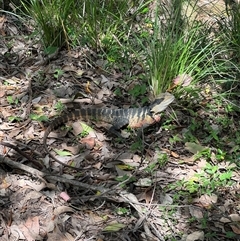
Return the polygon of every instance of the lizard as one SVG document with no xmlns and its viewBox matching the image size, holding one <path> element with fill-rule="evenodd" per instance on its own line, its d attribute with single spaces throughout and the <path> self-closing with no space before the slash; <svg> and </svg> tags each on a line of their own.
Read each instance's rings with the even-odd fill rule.
<svg viewBox="0 0 240 241">
<path fill-rule="evenodd" d="M 77 109 L 72 112 L 67 113 L 52 120 L 45 131 L 43 138 L 43 145 L 46 152 L 56 161 L 64 166 L 71 167 L 70 165 L 64 164 L 49 153 L 46 142 L 47 142 L 47 138 L 51 131 L 52 131 L 68 121 L 79 119 L 87 121 L 89 120 L 98 121 L 102 121 L 108 123 L 112 125 L 109 131 L 113 133 L 118 136 L 120 136 L 118 131 L 122 128 L 129 127 L 134 129 L 145 128 L 155 123 L 160 121 L 161 113 L 174 101 L 174 96 L 168 92 L 162 93 L 156 97 L 156 99 L 148 106 L 137 108 L 121 109 L 91 108 L 87 108 Z"/>
</svg>

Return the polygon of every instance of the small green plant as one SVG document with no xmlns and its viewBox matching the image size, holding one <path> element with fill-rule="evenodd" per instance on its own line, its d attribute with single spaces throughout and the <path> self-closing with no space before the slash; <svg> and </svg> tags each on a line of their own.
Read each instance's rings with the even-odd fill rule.
<svg viewBox="0 0 240 241">
<path fill-rule="evenodd" d="M 57 112 L 61 113 L 65 108 L 64 104 L 62 102 L 58 101 L 54 107 L 57 111 Z"/>
<path fill-rule="evenodd" d="M 216 188 L 226 186 L 230 186 L 232 183 L 231 179 L 232 175 L 232 171 L 230 170 L 225 170 L 227 171 L 221 173 L 219 170 L 218 166 L 212 165 L 209 163 L 207 163 L 205 168 L 200 173 L 196 173 L 193 177 L 193 178 L 184 182 L 183 181 L 183 185 L 190 193 L 194 193 L 197 192 L 201 194 L 206 193 L 211 194 Z"/>
<path fill-rule="evenodd" d="M 136 181 L 136 178 L 132 176 L 130 178 L 130 176 L 125 174 L 124 176 L 120 176 L 115 178 L 116 180 L 117 181 L 121 183 L 121 186 L 122 188 L 125 187 L 126 184 L 132 182 Z"/>
<path fill-rule="evenodd" d="M 84 137 L 88 136 L 89 133 L 93 131 L 93 130 L 90 126 L 83 122 L 81 122 L 82 129 L 83 129 L 81 133 L 79 135 L 80 138 L 84 138 Z"/>
<path fill-rule="evenodd" d="M 153 173 L 156 169 L 164 167 L 167 163 L 168 161 L 168 157 L 166 153 L 162 153 L 160 151 L 157 155 L 157 160 L 149 164 L 145 169 L 145 171 L 149 173 Z"/>
<path fill-rule="evenodd" d="M 120 207 L 116 209 L 116 213 L 119 215 L 120 215 L 124 216 L 129 214 L 129 212 L 130 214 L 129 209 L 122 207 Z"/>
<path fill-rule="evenodd" d="M 137 138 L 139 139 L 133 143 L 130 147 L 131 151 L 135 152 L 136 151 L 142 151 L 143 147 L 143 140 L 141 138 Z"/>
<path fill-rule="evenodd" d="M 219 237 L 218 236 L 216 233 L 217 232 L 207 232 L 206 235 L 205 235 L 208 240 L 213 240 Z M 208 226 L 208 223 L 206 219 L 205 223 L 206 221 L 206 226 L 205 224 L 207 230 Z"/>
<path fill-rule="evenodd" d="M 115 95 L 120 97 L 121 95 L 122 97 L 122 90 L 120 88 L 116 88 L 114 92 Z"/>
<path fill-rule="evenodd" d="M 7 96 L 7 102 L 12 105 L 14 105 L 15 104 L 16 106 L 19 102 L 19 100 L 18 99 L 13 97 L 14 96 Z"/>
<path fill-rule="evenodd" d="M 60 69 L 56 69 L 54 75 L 55 78 L 58 79 L 64 74 L 64 71 Z"/>
<path fill-rule="evenodd" d="M 232 239 L 236 237 L 236 234 L 231 231 L 227 231 L 226 234 L 226 238 L 231 238 Z"/>
<path fill-rule="evenodd" d="M 135 98 L 137 98 L 137 97 L 145 95 L 147 91 L 147 87 L 146 84 L 141 84 L 143 85 L 137 84 L 139 85 L 135 85 L 130 91 L 129 89 L 129 94 Z"/>
<path fill-rule="evenodd" d="M 19 122 L 21 121 L 21 118 L 17 116 L 11 116 L 7 118 L 9 119 L 8 120 L 11 122 L 16 122 L 14 121 Z"/>
<path fill-rule="evenodd" d="M 168 161 L 168 157 L 166 153 L 159 153 L 157 159 L 158 164 L 160 168 L 164 167 L 167 163 Z"/>
<path fill-rule="evenodd" d="M 157 162 L 152 162 L 154 163 L 150 163 L 145 169 L 145 170 L 147 173 L 151 173 L 155 170 L 157 166 Z"/>
<path fill-rule="evenodd" d="M 33 120 L 39 121 L 42 122 L 43 121 L 44 122 L 48 121 L 48 117 L 44 115 L 40 115 L 33 113 L 30 114 L 30 119 Z"/>
<path fill-rule="evenodd" d="M 205 194 L 209 194 L 213 193 L 216 189 L 220 187 L 230 186 L 234 183 L 231 180 L 231 178 L 233 173 L 232 171 L 232 167 L 227 168 L 226 171 L 220 171 L 217 165 L 211 165 L 211 164 L 207 162 L 206 166 L 199 172 L 194 174 L 190 179 L 186 180 L 182 180 L 178 181 L 173 184 L 168 185 L 167 189 L 176 189 L 181 190 L 176 193 L 174 197 L 175 201 L 177 201 L 182 195 L 198 193 L 200 195 Z"/>
<path fill-rule="evenodd" d="M 177 135 L 173 135 L 173 136 L 169 138 L 169 143 L 172 145 L 176 144 L 177 142 L 181 142 L 182 140 L 182 139 L 179 134 L 175 134 Z"/>
</svg>

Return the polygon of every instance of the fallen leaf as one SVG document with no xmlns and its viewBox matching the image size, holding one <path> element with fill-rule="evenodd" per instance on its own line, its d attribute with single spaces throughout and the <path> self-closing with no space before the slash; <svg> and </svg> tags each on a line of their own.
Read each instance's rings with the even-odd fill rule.
<svg viewBox="0 0 240 241">
<path fill-rule="evenodd" d="M 63 149 L 69 151 L 74 155 L 76 155 L 80 152 L 81 148 L 80 145 L 69 146 L 65 144 L 67 143 L 63 143 L 62 146 Z"/>
<path fill-rule="evenodd" d="M 144 187 L 150 187 L 152 184 L 152 180 L 149 178 L 142 178 L 138 179 L 138 181 L 134 183 L 135 186 Z"/>
<path fill-rule="evenodd" d="M 39 223 L 39 217 L 37 216 L 33 217 L 28 217 L 25 223 L 25 225 L 31 232 L 34 236 L 35 238 L 39 233 L 40 226 Z"/>
<path fill-rule="evenodd" d="M 35 131 L 34 129 L 34 125 L 31 125 L 30 128 L 26 129 L 25 133 L 24 131 L 24 136 L 29 140 L 30 138 L 30 140 L 34 139 L 34 135 Z"/>
<path fill-rule="evenodd" d="M 195 154 L 204 150 L 208 148 L 206 147 L 205 147 L 199 144 L 188 142 L 186 142 L 185 145 L 186 150 L 187 150 L 192 153 Z"/>
<path fill-rule="evenodd" d="M 116 165 L 115 168 L 119 177 L 128 176 L 129 176 L 130 172 L 124 170 L 118 167 L 120 166 L 121 168 L 121 165 Z"/>
<path fill-rule="evenodd" d="M 81 143 L 86 144 L 86 148 L 90 150 L 94 148 L 95 144 L 95 138 L 93 137 L 88 138 L 90 137 L 85 137 L 87 138 L 83 138 L 81 139 Z"/>
<path fill-rule="evenodd" d="M 13 234 L 13 237 L 17 238 L 14 240 L 24 240 L 25 238 L 25 237 L 19 226 L 15 225 L 11 225 L 9 228 L 10 230 L 8 231 L 12 233 L 10 234 Z"/>
<path fill-rule="evenodd" d="M 179 156 L 176 152 L 172 151 L 170 152 L 171 156 L 173 156 L 175 158 L 179 158 Z"/>
<path fill-rule="evenodd" d="M 193 206 L 189 206 L 189 211 L 192 217 L 194 217 L 199 220 L 203 218 L 203 213 L 201 208 L 199 207 Z"/>
<path fill-rule="evenodd" d="M 72 156 L 72 153 L 71 153 L 67 151 L 60 150 L 56 149 L 53 150 L 58 154 L 58 155 L 63 157 L 68 156 Z"/>
<path fill-rule="evenodd" d="M 200 241 L 199 240 L 203 241 L 204 239 L 204 232 L 202 231 L 197 231 L 195 232 L 194 232 L 190 234 L 186 237 L 186 241 L 198 241 L 196 240 Z"/>
<path fill-rule="evenodd" d="M 240 216 L 237 214 L 230 214 L 229 217 L 230 217 L 232 221 L 236 222 L 240 222 Z"/>
<path fill-rule="evenodd" d="M 166 194 L 161 193 L 160 198 L 160 203 L 163 205 L 169 205 L 173 204 L 173 199 L 170 195 L 166 193 Z"/>
<path fill-rule="evenodd" d="M 94 165 L 92 166 L 95 168 L 99 170 L 100 170 L 101 166 L 102 168 L 102 164 L 103 163 L 99 162 Z"/>
<path fill-rule="evenodd" d="M 29 241 L 35 240 L 39 240 L 42 238 L 39 235 L 39 231 L 40 227 L 39 223 L 39 219 L 36 215 L 36 217 L 28 218 L 25 223 L 26 224 L 20 224 L 19 227 L 23 233 L 25 237 L 26 240 Z"/>
<path fill-rule="evenodd" d="M 117 232 L 126 226 L 125 224 L 119 223 L 113 223 L 107 226 L 102 230 L 105 232 Z"/>
<path fill-rule="evenodd" d="M 70 207 L 66 206 L 59 206 L 55 208 L 54 211 L 54 215 L 58 216 L 59 215 L 67 212 L 71 212 L 74 213 L 74 209 Z"/>
<path fill-rule="evenodd" d="M 40 199 L 39 198 L 43 196 L 43 194 L 37 191 L 32 191 L 28 193 L 27 193 L 22 200 L 21 200 L 23 204 L 26 204 L 28 200 L 31 200 L 32 203 L 36 202 Z"/>
<path fill-rule="evenodd" d="M 213 204 L 217 203 L 218 197 L 217 195 L 213 194 L 209 195 L 205 194 L 203 195 L 199 198 L 197 198 L 193 199 L 194 204 L 195 203 L 198 203 L 198 205 L 208 209 L 212 207 Z"/>
<path fill-rule="evenodd" d="M 239 235 L 240 235 L 240 226 L 236 224 L 235 225 L 233 224 L 229 224 L 233 231 L 235 233 Z"/>
</svg>

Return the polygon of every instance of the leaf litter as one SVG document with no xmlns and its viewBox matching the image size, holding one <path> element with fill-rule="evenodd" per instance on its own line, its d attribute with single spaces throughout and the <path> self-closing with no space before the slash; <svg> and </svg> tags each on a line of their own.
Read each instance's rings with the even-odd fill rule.
<svg viewBox="0 0 240 241">
<path fill-rule="evenodd" d="M 39 171 L 37 166 L 8 147 L 1 145 L 1 156 L 9 158 L 15 162 L 14 167 L 2 161 L 0 169 L 0 187 L 1 203 L 0 212 L 1 240 L 77 240 L 86 240 L 93 237 L 97 240 L 113 240 L 112 237 L 127 237 L 132 240 L 161 240 L 170 235 L 177 239 L 180 232 L 185 234 L 182 240 L 204 240 L 206 233 L 215 232 L 219 234 L 219 241 L 230 229 L 235 235 L 240 235 L 239 219 L 239 186 L 223 187 L 211 195 L 198 193 L 191 203 L 182 192 L 184 185 L 164 190 L 167 186 L 183 180 L 189 181 L 205 167 L 206 161 L 202 159 L 196 159 L 191 156 L 205 150 L 205 145 L 200 142 L 182 143 L 170 145 L 168 139 L 177 132 L 152 130 L 159 135 L 155 137 L 150 134 L 144 134 L 148 145 L 143 144 L 145 151 L 139 150 L 133 151 L 130 147 L 135 140 L 134 135 L 120 141 L 108 135 L 106 131 L 108 127 L 101 123 L 84 123 L 90 126 L 87 137 L 77 138 L 83 127 L 78 123 L 68 123 L 70 128 L 60 128 L 48 137 L 48 146 L 59 151 L 57 158 L 66 163 L 82 169 L 79 171 L 65 168 L 54 162 L 43 152 L 42 139 L 44 128 L 37 120 L 31 120 L 28 114 L 29 108 L 31 113 L 52 117 L 59 114 L 56 105 L 60 99 L 63 103 L 72 102 L 79 108 L 99 104 L 106 108 L 128 107 L 134 105 L 141 106 L 141 101 L 133 103 L 131 98 L 125 98 L 126 94 L 116 97 L 114 90 L 120 87 L 123 92 L 135 84 L 129 81 L 121 83 L 121 79 L 129 75 L 116 69 L 109 75 L 89 66 L 84 56 L 92 51 L 88 49 L 80 49 L 59 52 L 58 58 L 44 65 L 40 56 L 33 55 L 27 58 L 23 52 L 35 47 L 27 44 L 17 37 L 14 43 L 15 47 L 10 54 L 14 57 L 16 49 L 21 49 L 17 63 L 15 58 L 5 60 L 1 55 L 0 73 L 0 141 L 6 141 L 16 145 L 30 157 L 42 164 L 42 171 L 47 171 L 47 175 L 56 177 L 55 180 L 46 179 L 34 172 L 30 175 L 26 174 L 27 166 Z M 155 154 L 158 147 L 169 156 L 166 166 L 161 167 Z M 195 222 L 207 216 L 215 222 L 210 227 L 200 228 Z M 89 184 L 89 189 L 70 184 L 71 179 Z M 119 207 L 128 209 L 133 215 L 118 215 L 116 209 Z M 2 36 L 6 34 L 2 27 L 7 24 L 5 17 L 0 18 L 0 32 Z M 235 170 L 233 179 L 239 183 L 239 171 Z M 192 76 L 187 76 L 181 84 L 188 85 Z M 181 112 L 178 122 L 184 123 L 185 113 Z M 180 194 L 180 201 L 176 205 L 175 196 Z M 62 74 L 57 77 L 56 70 L 61 70 Z M 5 53 L 9 49 L 3 48 L 0 55 Z M 227 164 L 220 169 L 227 169 L 231 164 Z M 96 63 L 103 64 L 100 59 L 95 59 Z M 93 188 L 99 186 L 106 188 L 97 190 Z M 58 176 L 62 177 L 64 181 L 57 181 Z M 208 115 L 203 109 L 201 116 Z M 189 218 L 194 218 L 193 223 L 189 222 Z M 10 26 L 13 32 L 19 31 Z M 214 155 L 210 157 L 214 162 Z M 147 169 L 151 163 L 152 168 Z"/>
</svg>

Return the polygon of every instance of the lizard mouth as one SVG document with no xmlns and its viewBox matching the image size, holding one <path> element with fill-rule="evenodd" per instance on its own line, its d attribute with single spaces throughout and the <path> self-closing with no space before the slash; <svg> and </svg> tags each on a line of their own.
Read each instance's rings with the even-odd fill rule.
<svg viewBox="0 0 240 241">
<path fill-rule="evenodd" d="M 157 114 L 161 112 L 167 108 L 169 104 L 173 102 L 175 98 L 174 97 L 172 94 L 165 92 L 167 93 L 164 93 L 157 97 L 153 104 L 150 107 L 150 111 L 155 114 Z"/>
</svg>

